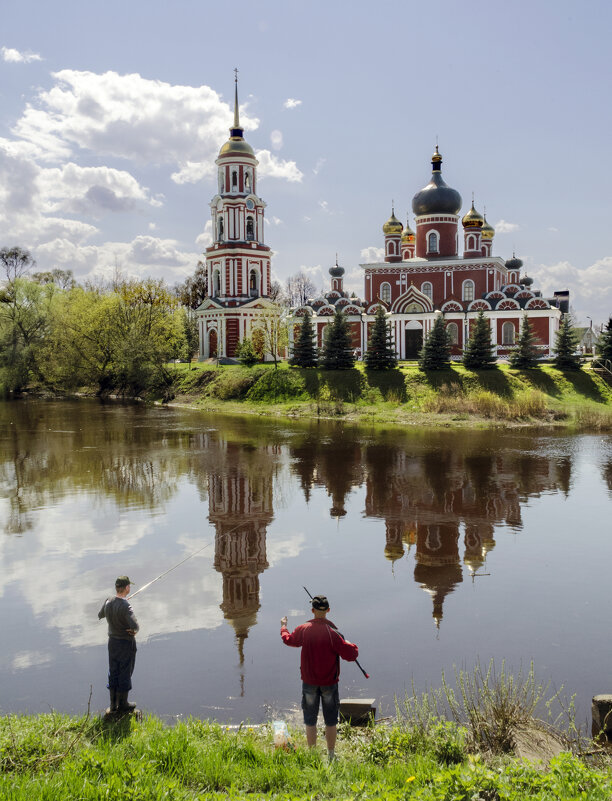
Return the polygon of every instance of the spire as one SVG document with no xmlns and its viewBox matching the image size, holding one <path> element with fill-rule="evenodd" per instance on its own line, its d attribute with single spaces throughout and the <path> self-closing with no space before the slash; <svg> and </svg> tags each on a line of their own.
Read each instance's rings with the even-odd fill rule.
<svg viewBox="0 0 612 801">
<path fill-rule="evenodd" d="M 239 115 L 238 92 L 237 84 L 238 86 L 238 69 L 234 68 L 235 78 L 235 88 L 234 111 L 234 118 L 233 125 L 230 129 L 230 138 L 243 138 L 244 129 L 240 126 Z"/>
</svg>

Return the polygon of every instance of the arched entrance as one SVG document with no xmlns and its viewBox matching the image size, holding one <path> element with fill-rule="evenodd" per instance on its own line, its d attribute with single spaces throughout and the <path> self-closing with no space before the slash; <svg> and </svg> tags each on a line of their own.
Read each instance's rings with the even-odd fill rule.
<svg viewBox="0 0 612 801">
<path fill-rule="evenodd" d="M 209 333 L 208 352 L 208 357 L 213 358 L 217 357 L 218 353 L 218 338 L 216 329 L 212 329 Z"/>
<path fill-rule="evenodd" d="M 405 359 L 417 359 L 423 346 L 423 331 L 422 324 L 415 320 L 411 320 L 406 324 L 405 333 Z"/>
</svg>

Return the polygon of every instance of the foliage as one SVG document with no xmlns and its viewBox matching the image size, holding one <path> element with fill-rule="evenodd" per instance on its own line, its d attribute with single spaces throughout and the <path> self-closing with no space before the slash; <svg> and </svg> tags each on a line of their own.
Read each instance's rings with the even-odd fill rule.
<svg viewBox="0 0 612 801">
<path fill-rule="evenodd" d="M 274 305 L 262 311 L 258 309 L 258 314 L 253 323 L 253 341 L 256 336 L 260 339 L 263 358 L 269 354 L 276 368 L 282 353 L 285 349 L 288 341 L 287 322 L 287 309 L 275 303 Z"/>
<path fill-rule="evenodd" d="M 32 273 L 31 279 L 37 283 L 42 284 L 54 283 L 59 289 L 66 290 L 72 289 L 76 286 L 76 282 L 74 278 L 71 270 L 63 270 L 59 268 L 55 268 L 50 271 Z"/>
<path fill-rule="evenodd" d="M 529 369 L 537 366 L 538 362 L 537 338 L 533 331 L 527 315 L 525 314 L 522 320 L 521 327 L 516 349 L 511 353 L 509 361 L 511 366 L 516 369 Z"/>
<path fill-rule="evenodd" d="M 0 266 L 5 276 L 5 281 L 9 284 L 24 275 L 31 267 L 35 266 L 36 262 L 28 251 L 17 246 L 11 248 L 5 247 L 0 250 Z"/>
<path fill-rule="evenodd" d="M 491 341 L 491 331 L 489 323 L 481 309 L 475 321 L 466 347 L 463 354 L 463 363 L 466 368 L 471 369 L 490 369 L 496 367 L 496 358 L 493 352 L 493 347 Z"/>
<path fill-rule="evenodd" d="M 313 340 L 314 334 L 311 319 L 309 314 L 304 314 L 302 320 L 297 340 L 294 344 L 289 362 L 292 366 L 306 368 L 317 367 L 317 354 L 315 344 Z"/>
<path fill-rule="evenodd" d="M 316 292 L 316 287 L 312 280 L 303 271 L 299 271 L 298 273 L 288 278 L 285 287 L 285 294 L 286 302 L 289 307 L 299 307 L 305 305 L 309 298 L 313 297 Z"/>
<path fill-rule="evenodd" d="M 249 390 L 246 396 L 247 400 L 254 401 L 266 401 L 273 402 L 291 400 L 305 396 L 305 387 L 303 379 L 293 372 L 286 370 L 267 370 Z"/>
<path fill-rule="evenodd" d="M 336 310 L 332 323 L 327 326 L 321 361 L 322 367 L 327 370 L 345 370 L 353 368 L 355 361 L 349 325 L 345 316 L 340 310 Z"/>
<path fill-rule="evenodd" d="M 203 301 L 208 296 L 208 277 L 206 265 L 203 261 L 198 261 L 194 274 L 181 283 L 174 286 L 174 293 L 182 305 L 192 310 L 196 310 Z"/>
<path fill-rule="evenodd" d="M 578 342 L 578 337 L 573 327 L 572 323 L 571 316 L 566 314 L 562 316 L 559 329 L 556 334 L 554 364 L 558 369 L 571 370 L 580 370 L 580 358 L 576 353 Z"/>
<path fill-rule="evenodd" d="M 375 317 L 365 356 L 365 362 L 368 370 L 382 370 L 395 369 L 397 366 L 397 354 L 393 343 L 393 339 L 389 322 L 387 321 L 385 309 L 379 304 Z"/>
<path fill-rule="evenodd" d="M 256 352 L 253 344 L 253 340 L 249 337 L 244 337 L 238 345 L 236 352 L 236 355 L 243 366 L 250 367 L 260 361 L 260 357 Z"/>
<path fill-rule="evenodd" d="M 424 370 L 439 370 L 448 368 L 450 361 L 451 344 L 442 313 L 438 314 L 430 332 L 426 339 L 420 355 L 419 366 Z"/>
<path fill-rule="evenodd" d="M 602 359 L 612 361 L 612 315 L 607 324 L 603 327 L 598 339 L 597 348 L 597 353 Z"/>
<path fill-rule="evenodd" d="M 184 307 L 178 310 L 178 314 L 181 324 L 183 340 L 178 349 L 180 354 L 178 357 L 185 361 L 189 361 L 198 354 L 199 348 L 199 339 L 197 321 L 196 316 L 192 309 Z"/>
</svg>

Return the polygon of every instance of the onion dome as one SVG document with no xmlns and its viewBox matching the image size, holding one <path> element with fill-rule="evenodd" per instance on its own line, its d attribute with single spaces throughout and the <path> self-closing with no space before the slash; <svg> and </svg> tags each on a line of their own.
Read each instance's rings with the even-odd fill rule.
<svg viewBox="0 0 612 801">
<path fill-rule="evenodd" d="M 461 208 L 462 202 L 460 194 L 446 184 L 441 175 L 441 167 L 442 159 L 437 146 L 432 158 L 432 177 L 429 183 L 413 197 L 412 206 L 413 211 L 416 216 L 431 214 L 458 214 Z"/>
<path fill-rule="evenodd" d="M 402 234 L 401 243 L 411 243 L 415 241 L 415 234 L 412 230 L 407 222 Z"/>
<path fill-rule="evenodd" d="M 515 256 L 514 252 L 511 259 L 506 260 L 505 267 L 509 270 L 519 270 L 523 265 L 523 261 Z"/>
<path fill-rule="evenodd" d="M 464 228 L 482 228 L 484 224 L 484 217 L 476 210 L 474 206 L 474 202 L 472 200 L 472 205 L 469 211 L 464 216 L 462 220 L 462 224 Z"/>
<path fill-rule="evenodd" d="M 385 235 L 401 235 L 403 228 L 402 223 L 395 217 L 393 209 L 390 217 L 384 225 L 382 230 Z"/>
<path fill-rule="evenodd" d="M 249 155 L 254 157 L 254 152 L 251 146 L 243 139 L 244 129 L 240 126 L 239 117 L 239 112 L 237 86 L 237 75 L 235 81 L 234 121 L 233 126 L 229 129 L 230 137 L 226 143 L 220 148 L 219 157 L 232 154 L 241 155 Z"/>
<path fill-rule="evenodd" d="M 484 223 L 481 230 L 481 235 L 483 240 L 492 240 L 495 235 L 495 230 L 493 226 L 488 222 L 486 216 L 486 212 L 484 215 Z"/>
<path fill-rule="evenodd" d="M 525 287 L 529 287 L 534 283 L 534 279 L 525 274 L 525 275 L 520 278 L 519 283 Z"/>
<path fill-rule="evenodd" d="M 345 272 L 344 268 L 338 265 L 337 258 L 335 265 L 329 268 L 329 274 L 333 277 L 339 278 L 343 276 Z"/>
</svg>

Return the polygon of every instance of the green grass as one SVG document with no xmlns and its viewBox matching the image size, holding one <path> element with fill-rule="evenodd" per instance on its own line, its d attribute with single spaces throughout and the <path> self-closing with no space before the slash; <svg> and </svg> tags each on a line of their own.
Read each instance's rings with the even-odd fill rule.
<svg viewBox="0 0 612 801">
<path fill-rule="evenodd" d="M 270 726 L 255 730 L 229 731 L 216 724 L 192 719 L 170 728 L 151 716 L 141 722 L 125 719 L 119 724 L 56 715 L 0 717 L 0 797 L 14 801 L 63 801 L 68 799 L 130 801 L 201 799 L 377 799 L 439 801 L 454 799 L 567 799 L 586 798 L 597 801 L 612 797 L 612 773 L 607 760 L 596 766 L 564 752 L 545 767 L 505 757 L 490 758 L 467 751 L 467 731 L 451 721 L 431 720 L 426 729 L 408 720 L 361 731 L 341 725 L 337 747 L 338 761 L 328 766 L 323 750 L 307 750 L 301 730 L 292 731 L 295 751 L 274 750 Z"/>
<path fill-rule="evenodd" d="M 258 365 L 254 367 L 198 365 L 188 369 L 180 365 L 174 372 L 173 394 L 175 402 L 236 412 L 307 417 L 334 417 L 380 424 L 467 425 L 561 425 L 578 430 L 612 430 L 612 388 L 598 375 L 587 369 L 579 371 L 561 371 L 546 363 L 533 370 L 515 370 L 504 364 L 492 370 L 471 371 L 458 364 L 441 371 L 423 372 L 416 363 L 405 362 L 395 371 L 368 372 L 361 363 L 351 370 L 337 371 L 294 369 L 284 364 L 275 369 L 273 365 Z"/>
</svg>

